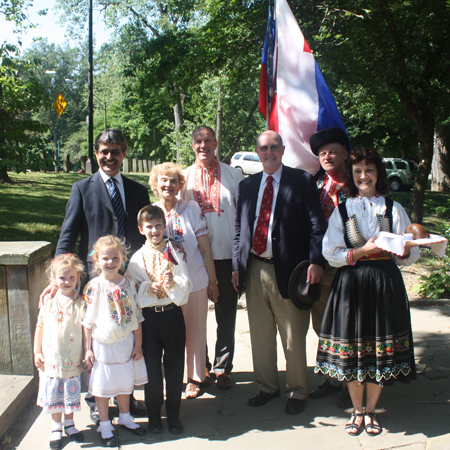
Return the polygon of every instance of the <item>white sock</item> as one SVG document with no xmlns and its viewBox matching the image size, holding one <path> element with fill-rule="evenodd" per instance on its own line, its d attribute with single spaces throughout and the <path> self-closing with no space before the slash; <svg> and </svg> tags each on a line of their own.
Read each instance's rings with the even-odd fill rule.
<svg viewBox="0 0 450 450">
<path fill-rule="evenodd" d="M 100 432 L 103 439 L 107 439 L 112 437 L 114 436 L 113 432 L 114 428 L 110 420 L 106 420 L 108 421 L 101 421 L 97 429 L 97 432 Z"/>
<path fill-rule="evenodd" d="M 75 428 L 73 419 L 64 419 L 64 425 L 65 433 L 69 436 L 73 434 L 79 433 L 79 430 Z"/>
<path fill-rule="evenodd" d="M 139 428 L 139 425 L 134 422 L 134 418 L 131 416 L 129 412 L 127 413 L 119 413 L 119 418 L 118 423 L 127 427 L 131 429 L 135 429 Z"/>
<path fill-rule="evenodd" d="M 63 439 L 62 438 L 62 432 L 63 426 L 62 422 L 56 422 L 56 421 L 52 419 L 52 437 L 51 441 L 55 441 Z"/>
</svg>

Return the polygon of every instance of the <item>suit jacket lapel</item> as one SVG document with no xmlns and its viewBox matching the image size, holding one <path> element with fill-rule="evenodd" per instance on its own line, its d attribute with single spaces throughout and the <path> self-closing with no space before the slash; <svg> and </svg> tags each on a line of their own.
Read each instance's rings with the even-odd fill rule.
<svg viewBox="0 0 450 450">
<path fill-rule="evenodd" d="M 280 216 L 291 188 L 292 179 L 288 170 L 283 165 L 282 175 L 280 180 L 280 184 L 278 192 L 277 197 L 274 214 L 272 229 L 275 227 Z"/>
<path fill-rule="evenodd" d="M 248 209 L 245 214 L 248 218 L 248 225 L 250 229 L 250 235 L 253 240 L 253 227 L 256 216 L 256 210 L 258 194 L 261 182 L 262 176 L 262 172 L 251 176 L 254 177 L 253 181 L 250 185 L 245 195 L 248 200 Z"/>
<path fill-rule="evenodd" d="M 97 172 L 92 176 L 92 181 L 95 193 L 108 210 L 114 215 L 114 211 L 109 193 L 105 184 L 99 172 Z"/>
</svg>

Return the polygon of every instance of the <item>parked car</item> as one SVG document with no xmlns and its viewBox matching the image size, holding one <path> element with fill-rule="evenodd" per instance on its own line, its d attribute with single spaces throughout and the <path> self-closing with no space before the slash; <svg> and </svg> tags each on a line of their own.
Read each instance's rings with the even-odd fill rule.
<svg viewBox="0 0 450 450">
<path fill-rule="evenodd" d="M 257 173 L 263 170 L 262 164 L 257 154 L 253 152 L 239 152 L 234 154 L 230 162 L 231 166 L 241 170 L 245 174 L 252 174 Z"/>
<path fill-rule="evenodd" d="M 404 160 L 400 158 L 383 158 L 383 162 L 385 166 L 387 174 L 388 181 L 391 191 L 399 191 L 405 188 L 410 188 L 414 183 L 415 176 L 417 171 L 417 165 L 414 161 L 408 160 Z"/>
</svg>

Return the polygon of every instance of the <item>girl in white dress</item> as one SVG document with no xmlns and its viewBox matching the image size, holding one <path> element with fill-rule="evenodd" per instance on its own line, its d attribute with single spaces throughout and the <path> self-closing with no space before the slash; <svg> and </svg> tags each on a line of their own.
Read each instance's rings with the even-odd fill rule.
<svg viewBox="0 0 450 450">
<path fill-rule="evenodd" d="M 84 264 L 73 254 L 63 254 L 52 260 L 48 270 L 49 282 L 58 286 L 58 291 L 54 297 L 47 295 L 38 317 L 34 343 L 34 362 L 39 371 L 39 389 L 37 403 L 45 412 L 52 415 L 52 436 L 50 442 L 50 448 L 55 449 L 60 448 L 62 439 L 62 414 L 64 414 L 64 426 L 66 435 L 74 442 L 83 442 L 83 434 L 74 427 L 73 413 L 80 410 L 80 398 L 81 386 L 80 375 L 82 371 L 82 336 L 81 315 L 82 305 L 79 293 L 81 279 L 85 273 Z"/>
<path fill-rule="evenodd" d="M 136 284 L 133 280 L 125 278 L 119 272 L 127 256 L 120 240 L 116 237 L 109 235 L 101 238 L 94 244 L 92 259 L 99 275 L 86 285 L 83 296 L 84 304 L 83 322 L 85 339 L 85 358 L 88 368 L 92 370 L 89 383 L 89 393 L 95 396 L 100 419 L 100 424 L 97 431 L 101 433 L 101 440 L 104 446 L 115 446 L 116 442 L 113 432 L 114 428 L 108 416 L 109 397 L 116 397 L 119 409 L 119 425 L 140 436 L 146 433 L 145 429 L 136 424 L 130 414 L 130 397 L 135 385 L 147 384 L 147 374 L 145 364 L 142 358 L 142 332 L 141 328 L 142 314 L 135 301 L 136 293 Z"/>
</svg>

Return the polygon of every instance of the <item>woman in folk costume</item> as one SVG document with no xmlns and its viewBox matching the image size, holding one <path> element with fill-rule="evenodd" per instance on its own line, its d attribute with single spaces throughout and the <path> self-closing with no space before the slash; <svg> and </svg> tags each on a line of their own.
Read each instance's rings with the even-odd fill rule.
<svg viewBox="0 0 450 450">
<path fill-rule="evenodd" d="M 417 248 L 406 249 L 404 255 L 400 256 L 378 249 L 374 242 L 380 230 L 399 234 L 404 232 L 410 221 L 401 205 L 383 196 L 388 193 L 386 172 L 380 156 L 374 149 L 355 149 L 350 156 L 346 175 L 347 201 L 336 208 L 329 220 L 329 226 L 323 241 L 323 255 L 333 267 L 340 267 L 333 282 L 321 329 L 315 373 L 321 372 L 347 383 L 354 409 L 346 428 L 347 434 L 356 435 L 364 422 L 367 434 L 372 436 L 380 434 L 382 430 L 376 418 L 375 409 L 383 387 L 397 381 L 408 382 L 416 377 L 408 297 L 398 265 L 410 265 L 421 257 Z M 364 409 L 364 391 L 366 400 Z"/>
</svg>

